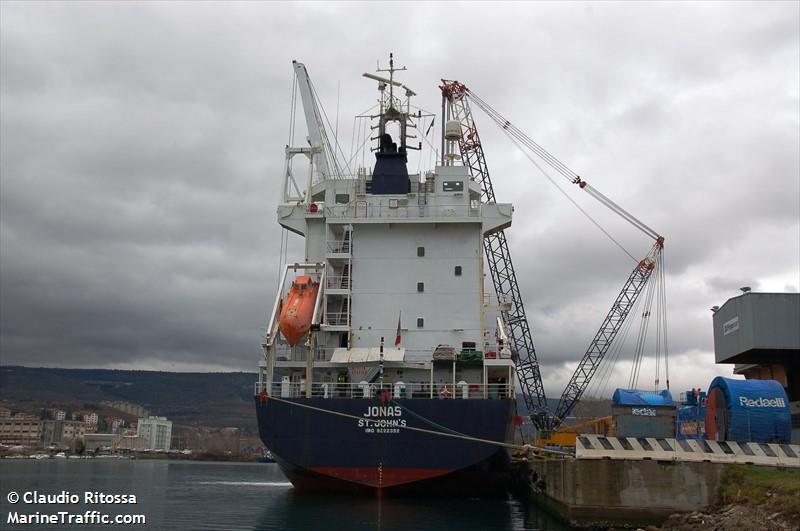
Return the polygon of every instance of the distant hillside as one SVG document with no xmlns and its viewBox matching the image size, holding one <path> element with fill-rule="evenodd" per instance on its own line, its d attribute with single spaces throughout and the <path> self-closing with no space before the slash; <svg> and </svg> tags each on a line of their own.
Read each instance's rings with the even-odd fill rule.
<svg viewBox="0 0 800 531">
<path fill-rule="evenodd" d="M 144 406 L 154 414 L 166 416 L 178 424 L 197 424 L 219 427 L 240 427 L 248 433 L 257 432 L 253 400 L 253 385 L 257 378 L 255 373 L 182 373 L 147 371 L 87 369 L 34 368 L 15 366 L 0 366 L 0 399 L 9 404 L 30 405 L 54 404 L 64 408 L 82 408 L 108 400 L 123 400 Z"/>
<path fill-rule="evenodd" d="M 253 385 L 257 378 L 256 373 L 185 373 L 123 370 L 36 368 L 13 366 L 0 366 L 0 399 L 10 404 L 17 404 L 22 408 L 30 406 L 56 405 L 65 409 L 97 408 L 102 401 L 122 400 L 141 405 L 157 415 L 166 416 L 177 424 L 219 427 L 237 427 L 249 434 L 257 434 L 253 398 Z M 573 414 L 582 417 L 596 417 L 610 414 L 610 401 L 586 401 L 581 403 Z M 527 416 L 525 401 L 518 395 L 518 410 L 520 415 Z M 552 398 L 547 400 L 551 411 L 556 409 L 558 400 Z"/>
</svg>

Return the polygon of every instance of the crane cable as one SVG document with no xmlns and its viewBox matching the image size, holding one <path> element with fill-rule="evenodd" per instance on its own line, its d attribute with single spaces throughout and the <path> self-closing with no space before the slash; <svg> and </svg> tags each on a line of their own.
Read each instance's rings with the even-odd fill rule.
<svg viewBox="0 0 800 531">
<path fill-rule="evenodd" d="M 358 130 L 358 135 L 355 141 L 351 145 L 351 150 L 350 157 L 346 163 L 349 169 L 350 164 L 354 162 L 359 163 L 358 157 L 362 156 L 360 163 L 360 167 L 364 167 L 366 160 L 363 156 L 365 153 L 364 147 L 370 139 L 369 126 L 369 122 L 370 116 L 366 114 L 380 105 L 376 103 L 367 109 L 358 114 L 354 117 L 353 136 L 355 139 L 355 131 Z"/>
<path fill-rule="evenodd" d="M 485 101 L 472 91 L 468 89 L 467 94 L 484 112 L 504 130 L 517 137 L 528 147 L 569 181 L 574 183 L 579 176 L 541 146 L 529 137 L 517 127 L 505 118 Z"/>
<path fill-rule="evenodd" d="M 296 121 L 296 107 L 297 105 L 296 100 L 298 85 L 297 73 L 295 71 L 293 81 L 293 85 L 291 98 L 290 113 L 289 131 L 287 145 L 290 146 L 294 145 L 294 141 Z M 287 172 L 291 175 L 292 167 L 292 158 L 289 156 L 287 163 Z"/>
<path fill-rule="evenodd" d="M 296 122 L 296 115 L 297 97 L 298 83 L 297 74 L 295 71 L 293 79 L 293 85 L 291 98 L 289 131 L 287 145 L 288 146 L 294 145 L 295 130 Z M 283 227 L 280 242 L 279 259 L 277 277 L 280 280 L 283 267 L 285 263 L 288 243 L 287 230 Z M 287 171 L 291 174 L 292 166 L 292 158 L 289 158 Z"/>
<path fill-rule="evenodd" d="M 292 97 L 291 95 L 289 134 L 287 145 L 293 145 L 294 143 L 295 126 L 296 114 L 296 98 L 298 86 L 298 81 L 296 72 L 295 72 L 293 80 Z"/>
<path fill-rule="evenodd" d="M 615 244 L 634 260 L 633 255 L 629 252 L 567 194 L 555 181 L 530 155 L 529 150 L 537 155 L 571 183 L 576 184 L 594 198 L 648 236 L 658 241 L 660 235 L 640 220 L 629 213 L 612 200 L 587 183 L 575 172 L 537 143 L 493 108 L 486 101 L 464 86 L 464 93 L 500 127 L 506 135 L 557 189 Z M 659 252 L 655 260 L 658 271 L 654 282 L 647 288 L 645 309 L 640 327 L 629 384 L 636 385 L 641 365 L 651 310 L 654 296 L 656 300 L 656 368 L 655 388 L 659 386 L 661 346 L 663 345 L 666 386 L 669 390 L 669 381 L 665 276 L 663 252 Z M 602 379 L 604 388 L 619 354 L 621 347 L 616 351 L 611 368 Z"/>
<path fill-rule="evenodd" d="M 328 118 L 324 107 L 313 83 L 309 77 L 308 82 L 313 97 L 314 113 L 319 126 L 319 131 L 322 138 L 324 155 L 328 162 L 333 172 L 333 179 L 341 179 L 343 175 L 342 169 L 339 165 L 337 150 L 344 158 L 344 154 L 339 145 L 337 138 L 332 146 L 325 125 L 327 123 L 328 128 L 333 128 Z M 346 167 L 350 173 L 349 167 Z"/>
<path fill-rule="evenodd" d="M 643 356 L 644 348 L 649 327 L 655 283 L 648 283 L 645 294 L 645 299 L 635 348 L 633 365 L 629 379 L 628 388 L 635 389 L 637 384 Z"/>
<path fill-rule="evenodd" d="M 652 306 L 655 283 L 649 283 L 645 292 L 644 310 L 641 315 L 641 319 L 639 323 L 639 330 L 636 345 L 634 351 L 634 371 L 632 375 L 632 384 L 629 385 L 629 388 L 637 388 L 638 384 L 638 380 L 644 355 L 644 349 L 648 333 L 649 333 L 650 318 L 652 314 Z"/>
<path fill-rule="evenodd" d="M 658 304 L 662 325 L 663 332 L 664 364 L 666 389 L 670 390 L 669 371 L 669 355 L 667 331 L 667 307 L 665 266 L 663 252 L 658 254 L 657 267 L 659 270 L 659 276 L 660 296 Z"/>
<path fill-rule="evenodd" d="M 471 90 L 467 89 L 468 97 L 510 136 L 518 139 L 520 143 L 535 153 L 570 182 L 577 185 L 611 210 L 648 236 L 654 239 L 659 239 L 659 234 L 648 226 L 629 213 L 619 205 L 590 185 L 571 169 L 528 136 L 517 127 L 505 118 Z"/>
<path fill-rule="evenodd" d="M 656 277 L 657 287 L 656 295 L 657 299 L 656 306 L 657 310 L 656 321 L 656 341 L 655 356 L 656 360 L 654 388 L 657 392 L 660 386 L 661 366 L 661 359 L 663 355 L 665 367 L 665 376 L 668 381 L 668 366 L 666 346 L 666 325 L 664 321 L 666 317 L 666 305 L 665 300 L 663 271 L 662 267 L 663 263 L 659 254 L 657 258 L 657 266 L 659 270 Z"/>
<path fill-rule="evenodd" d="M 597 221 L 570 196 L 537 162 L 521 145 L 517 138 L 513 137 L 506 129 L 503 130 L 508 137 L 518 148 L 523 154 L 544 176 L 547 180 L 551 182 L 561 194 L 607 237 L 630 258 L 635 262 L 639 261 Z"/>
</svg>

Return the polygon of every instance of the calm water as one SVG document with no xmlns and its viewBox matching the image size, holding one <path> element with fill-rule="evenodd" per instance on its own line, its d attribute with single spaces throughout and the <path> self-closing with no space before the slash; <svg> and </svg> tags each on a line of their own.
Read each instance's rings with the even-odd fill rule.
<svg viewBox="0 0 800 531">
<path fill-rule="evenodd" d="M 365 530 L 561 530 L 566 528 L 528 503 L 514 500 L 440 499 L 382 499 L 302 494 L 294 490 L 275 464 L 180 462 L 136 460 L 4 460 L 0 461 L 0 529 L 64 529 L 62 525 L 8 525 L 8 511 L 21 513 L 55 513 L 62 509 L 80 515 L 91 509 L 110 514 L 145 514 L 147 526 L 122 525 L 110 526 L 125 529 L 170 530 L 179 529 L 316 530 L 320 529 Z M 12 506 L 8 501 L 9 491 L 21 493 L 35 490 L 42 494 L 57 494 L 64 490 L 81 495 L 80 503 L 67 505 L 33 505 L 20 502 Z M 87 490 L 115 494 L 135 494 L 137 505 L 86 505 L 82 494 Z M 109 527 L 83 525 L 79 529 L 101 529 Z"/>
</svg>

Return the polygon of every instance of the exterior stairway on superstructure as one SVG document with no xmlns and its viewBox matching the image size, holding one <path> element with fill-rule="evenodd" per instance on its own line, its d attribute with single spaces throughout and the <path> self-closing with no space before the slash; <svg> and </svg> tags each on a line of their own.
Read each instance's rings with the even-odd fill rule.
<svg viewBox="0 0 800 531">
<path fill-rule="evenodd" d="M 337 238 L 334 230 L 334 240 L 328 242 L 327 267 L 333 274 L 330 283 L 326 286 L 325 303 L 326 313 L 323 328 L 329 331 L 349 332 L 351 317 L 350 311 L 352 243 L 352 227 L 346 226 L 342 228 L 341 236 Z"/>
</svg>

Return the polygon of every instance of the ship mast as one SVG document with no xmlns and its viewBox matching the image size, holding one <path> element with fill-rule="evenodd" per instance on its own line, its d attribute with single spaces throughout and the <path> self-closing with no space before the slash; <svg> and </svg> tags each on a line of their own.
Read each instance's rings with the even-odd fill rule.
<svg viewBox="0 0 800 531">
<path fill-rule="evenodd" d="M 370 117 L 378 120 L 378 135 L 370 140 L 379 140 L 379 145 L 375 150 L 381 152 L 391 151 L 405 154 L 408 149 L 421 150 L 421 141 L 417 147 L 409 146 L 407 140 L 416 137 L 407 133 L 408 126 L 417 127 L 411 121 L 410 102 L 411 96 L 416 96 L 416 92 L 395 79 L 395 72 L 406 71 L 406 67 L 394 67 L 393 53 L 389 54 L 389 68 L 377 68 L 376 72 L 388 72 L 389 78 L 370 73 L 364 73 L 363 77 L 378 81 L 378 89 L 380 93 L 379 104 L 379 114 Z M 394 148 L 390 145 L 383 144 L 385 138 L 387 125 L 391 122 L 399 122 L 399 143 Z M 394 86 L 405 90 L 405 102 L 394 96 Z M 388 93 L 385 89 L 389 87 Z"/>
</svg>

